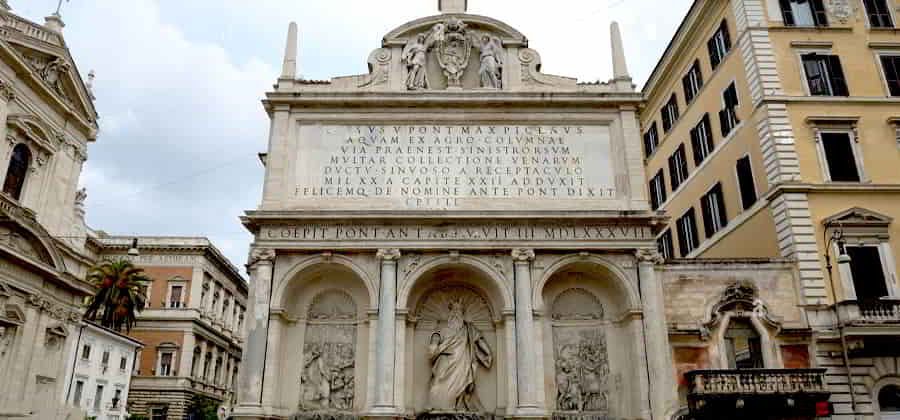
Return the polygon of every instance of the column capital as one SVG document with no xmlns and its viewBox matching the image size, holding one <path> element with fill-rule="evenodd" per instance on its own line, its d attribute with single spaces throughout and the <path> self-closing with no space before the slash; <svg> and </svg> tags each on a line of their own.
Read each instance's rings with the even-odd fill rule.
<svg viewBox="0 0 900 420">
<path fill-rule="evenodd" d="M 266 248 L 257 248 L 251 250 L 248 264 L 248 268 L 252 268 L 258 264 L 273 264 L 276 256 L 275 250 Z"/>
<path fill-rule="evenodd" d="M 13 101 L 16 97 L 15 91 L 13 89 L 11 84 L 7 82 L 0 80 L 0 98 L 8 102 Z"/>
<path fill-rule="evenodd" d="M 640 264 L 649 264 L 656 265 L 664 263 L 664 258 L 661 253 L 657 250 L 653 249 L 639 249 L 635 251 L 635 256 Z"/>
<path fill-rule="evenodd" d="M 376 256 L 377 259 L 385 261 L 392 261 L 396 262 L 400 258 L 401 254 L 400 249 L 378 249 Z"/>
<path fill-rule="evenodd" d="M 520 248 L 518 249 L 512 249 L 511 255 L 515 263 L 527 263 L 533 261 L 535 257 L 535 253 L 533 249 Z"/>
</svg>

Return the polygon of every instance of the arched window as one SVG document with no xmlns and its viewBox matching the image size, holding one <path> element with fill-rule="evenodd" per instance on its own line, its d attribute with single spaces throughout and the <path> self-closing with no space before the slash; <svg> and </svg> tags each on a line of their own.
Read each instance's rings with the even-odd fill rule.
<svg viewBox="0 0 900 420">
<path fill-rule="evenodd" d="M 755 369 L 764 367 L 762 352 L 761 339 L 759 334 L 749 320 L 745 319 L 732 319 L 725 334 L 725 341 L 727 348 L 729 367 L 731 369 Z"/>
<path fill-rule="evenodd" d="M 27 174 L 31 161 L 31 152 L 26 145 L 20 143 L 14 147 L 11 157 L 3 188 L 3 192 L 9 195 L 18 201 L 21 195 Z"/>
<path fill-rule="evenodd" d="M 882 420 L 900 420 L 900 386 L 894 385 L 887 385 L 880 390 L 878 396 L 879 411 L 880 411 Z"/>
<path fill-rule="evenodd" d="M 191 377 L 196 378 L 198 375 L 199 366 L 201 357 L 201 350 L 199 346 L 194 349 L 193 353 L 191 369 Z"/>
</svg>

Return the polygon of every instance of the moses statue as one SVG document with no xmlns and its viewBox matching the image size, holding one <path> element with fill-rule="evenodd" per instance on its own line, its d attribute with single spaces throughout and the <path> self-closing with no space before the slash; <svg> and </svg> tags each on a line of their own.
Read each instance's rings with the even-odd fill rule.
<svg viewBox="0 0 900 420">
<path fill-rule="evenodd" d="M 472 323 L 465 320 L 462 301 L 456 300 L 449 303 L 449 313 L 447 326 L 432 334 L 428 348 L 429 359 L 432 365 L 432 373 L 428 398 L 428 407 L 431 412 L 482 412 L 483 408 L 475 393 L 477 365 L 480 365 L 487 369 L 491 368 L 493 357 L 491 349 L 481 332 Z"/>
</svg>

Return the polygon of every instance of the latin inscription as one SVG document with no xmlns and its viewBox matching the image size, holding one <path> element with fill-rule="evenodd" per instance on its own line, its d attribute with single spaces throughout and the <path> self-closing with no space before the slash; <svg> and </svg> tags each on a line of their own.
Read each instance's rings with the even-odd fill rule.
<svg viewBox="0 0 900 420">
<path fill-rule="evenodd" d="M 267 227 L 263 229 L 259 239 L 275 241 L 428 241 L 437 240 L 494 241 L 570 241 L 574 240 L 589 241 L 605 241 L 642 240 L 652 238 L 652 233 L 649 227 L 625 225 L 544 225 L 524 224 L 469 224 L 445 226 L 362 225 L 344 224 L 311 224 L 292 226 Z"/>
<path fill-rule="evenodd" d="M 301 126 L 297 165 L 297 184 L 293 192 L 296 199 L 302 202 L 329 200 L 367 200 L 372 203 L 391 203 L 390 207 L 417 209 L 455 209 L 484 207 L 483 200 L 525 202 L 535 206 L 554 201 L 579 202 L 611 199 L 616 197 L 610 155 L 609 129 L 605 126 L 467 125 L 377 125 L 373 126 Z"/>
</svg>

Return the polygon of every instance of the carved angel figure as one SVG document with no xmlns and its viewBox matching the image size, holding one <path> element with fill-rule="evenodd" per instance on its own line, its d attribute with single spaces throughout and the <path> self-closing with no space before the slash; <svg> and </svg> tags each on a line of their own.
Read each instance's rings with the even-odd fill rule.
<svg viewBox="0 0 900 420">
<path fill-rule="evenodd" d="M 408 42 L 403 51 L 401 59 L 405 66 L 407 67 L 408 73 L 406 80 L 406 87 L 410 90 L 419 90 L 428 88 L 427 71 L 426 66 L 427 62 L 428 40 L 423 33 Z"/>
<path fill-rule="evenodd" d="M 479 45 L 481 53 L 480 77 L 481 83 L 481 87 L 498 89 L 502 89 L 502 71 L 504 63 L 502 42 L 498 38 L 487 35 L 482 35 Z"/>
</svg>

